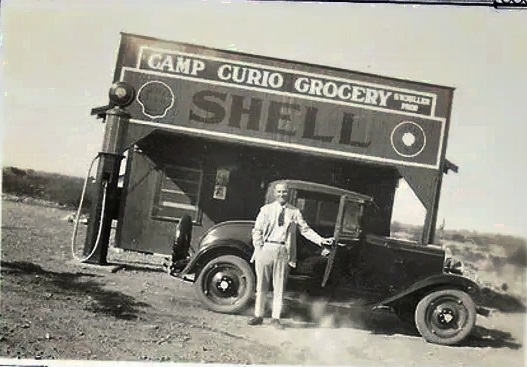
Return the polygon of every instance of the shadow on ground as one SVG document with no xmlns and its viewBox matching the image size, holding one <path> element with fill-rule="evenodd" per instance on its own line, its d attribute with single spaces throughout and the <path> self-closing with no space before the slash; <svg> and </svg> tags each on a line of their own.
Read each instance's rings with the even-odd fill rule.
<svg viewBox="0 0 527 367">
<path fill-rule="evenodd" d="M 373 334 L 392 335 L 403 335 L 421 338 L 414 324 L 401 321 L 398 317 L 391 313 L 384 311 L 372 311 L 366 308 L 355 307 L 351 308 L 328 305 L 323 306 L 323 311 L 319 310 L 315 310 L 313 304 L 301 302 L 290 302 L 286 304 L 285 317 L 295 320 L 301 320 L 301 323 L 291 323 L 286 326 L 294 328 L 318 328 L 322 327 L 341 328 L 350 328 L 368 331 Z M 495 329 L 490 329 L 477 325 L 470 336 L 457 346 L 460 347 L 468 347 L 483 348 L 481 347 L 518 349 L 522 347 L 520 343 L 512 337 L 510 333 Z"/>
<path fill-rule="evenodd" d="M 42 295 L 46 292 L 55 295 L 61 295 L 65 297 L 76 297 L 89 300 L 86 305 L 86 309 L 92 312 L 125 320 L 133 320 L 137 318 L 137 314 L 142 311 L 141 308 L 150 307 L 148 303 L 138 302 L 132 297 L 120 292 L 104 289 L 102 284 L 91 279 L 100 276 L 88 273 L 76 272 L 77 273 L 60 272 L 56 272 L 44 269 L 39 265 L 28 262 L 14 262 L 0 261 L 2 277 L 14 275 L 17 282 L 23 282 L 25 291 L 31 291 L 31 288 L 38 288 L 33 292 L 37 295 Z"/>
<path fill-rule="evenodd" d="M 314 327 L 347 328 L 365 330 L 375 334 L 393 335 L 396 334 L 412 336 L 419 336 L 414 327 L 405 323 L 400 321 L 395 315 L 385 312 L 375 312 L 365 307 L 341 307 L 329 304 L 321 305 L 317 305 L 307 302 L 297 302 L 289 300 L 286 305 L 285 310 L 285 317 L 302 322 L 291 327 L 310 328 Z"/>
<path fill-rule="evenodd" d="M 527 308 L 519 298 L 507 293 L 494 290 L 490 288 L 484 288 L 481 293 L 481 294 L 475 297 L 475 300 L 478 305 L 489 308 L 492 308 L 505 313 L 522 313 L 527 311 Z"/>
<path fill-rule="evenodd" d="M 462 346 L 477 347 L 486 348 L 484 347 L 499 348 L 519 349 L 523 346 L 515 340 L 510 333 L 494 329 L 490 329 L 480 326 L 476 326 L 471 336 L 464 342 Z"/>
</svg>

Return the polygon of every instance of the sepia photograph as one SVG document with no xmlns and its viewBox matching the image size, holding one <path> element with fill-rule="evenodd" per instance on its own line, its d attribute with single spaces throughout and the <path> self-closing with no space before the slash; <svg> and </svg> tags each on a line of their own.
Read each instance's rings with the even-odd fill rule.
<svg viewBox="0 0 527 367">
<path fill-rule="evenodd" d="M 2 2 L 0 51 L 2 60 L 1 128 L 2 133 L 0 307 L 0 365 L 44 366 L 87 363 L 275 365 L 382 366 L 524 366 L 527 256 L 526 124 L 527 11 L 519 8 L 501 9 L 481 2 L 476 6 L 338 2 L 252 1 L 12 0 Z"/>
</svg>

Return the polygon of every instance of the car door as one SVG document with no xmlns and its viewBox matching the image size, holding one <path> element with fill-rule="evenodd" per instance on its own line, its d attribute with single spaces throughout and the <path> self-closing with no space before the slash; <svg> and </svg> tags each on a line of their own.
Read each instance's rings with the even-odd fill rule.
<svg viewBox="0 0 527 367">
<path fill-rule="evenodd" d="M 361 249 L 357 265 L 360 270 L 357 275 L 358 279 L 358 288 L 365 290 L 383 293 L 388 293 L 394 290 L 394 284 L 398 283 L 397 275 L 401 273 L 397 270 L 401 267 L 401 262 L 393 248 L 388 243 L 385 238 L 375 236 L 367 235 L 364 239 Z"/>
<path fill-rule="evenodd" d="M 333 246 L 331 248 L 326 267 L 322 281 L 322 287 L 325 287 L 332 272 L 335 266 L 335 260 L 339 246 L 344 245 L 339 242 L 343 240 L 346 246 L 352 246 L 359 242 L 361 231 L 361 220 L 363 213 L 363 203 L 353 200 L 348 195 L 343 195 L 340 199 L 338 211 L 333 234 L 334 242 Z M 349 266 L 352 264 L 347 264 L 345 266 Z"/>
</svg>

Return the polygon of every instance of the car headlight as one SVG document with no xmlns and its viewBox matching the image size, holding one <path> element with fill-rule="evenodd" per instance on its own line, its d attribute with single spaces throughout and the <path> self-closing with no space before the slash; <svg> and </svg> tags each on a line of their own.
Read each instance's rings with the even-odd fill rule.
<svg viewBox="0 0 527 367">
<path fill-rule="evenodd" d="M 444 268 L 446 272 L 462 275 L 464 270 L 464 265 L 462 261 L 453 257 L 450 257 L 446 259 Z"/>
</svg>

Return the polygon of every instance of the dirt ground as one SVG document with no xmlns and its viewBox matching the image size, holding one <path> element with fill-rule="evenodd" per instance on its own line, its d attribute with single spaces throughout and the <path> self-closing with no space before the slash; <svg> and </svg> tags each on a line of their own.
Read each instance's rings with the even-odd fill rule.
<svg viewBox="0 0 527 367">
<path fill-rule="evenodd" d="M 114 273 L 115 267 L 102 267 L 83 265 L 73 259 L 70 244 L 73 225 L 63 219 L 69 212 L 62 209 L 3 200 L 2 207 L 1 314 L 0 323 L 0 357 L 14 358 L 49 359 L 203 362 L 238 364 L 281 364 L 427 366 L 439 365 L 474 366 L 525 366 L 524 312 L 493 312 L 489 318 L 478 317 L 476 330 L 461 346 L 447 347 L 425 343 L 413 329 L 405 328 L 393 315 L 380 313 L 348 312 L 345 322 L 328 312 L 321 312 L 320 324 L 299 321 L 297 309 L 289 309 L 286 330 L 277 330 L 267 325 L 252 327 L 246 325 L 247 315 L 221 315 L 206 310 L 195 300 L 192 285 L 168 276 L 163 270 L 161 257 L 122 252 L 111 248 L 108 259 L 111 263 L 126 265 Z M 82 231 L 77 246 L 82 247 Z"/>
</svg>

